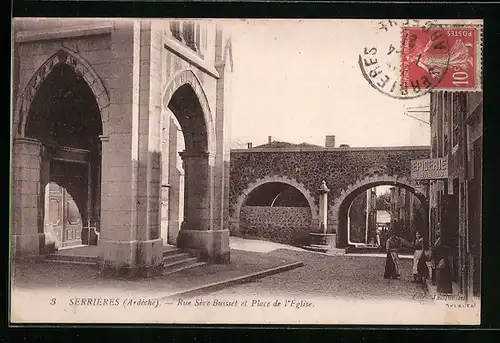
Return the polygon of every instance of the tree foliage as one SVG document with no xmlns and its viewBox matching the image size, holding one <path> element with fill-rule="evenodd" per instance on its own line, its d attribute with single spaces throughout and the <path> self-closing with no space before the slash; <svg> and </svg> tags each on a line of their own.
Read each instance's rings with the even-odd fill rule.
<svg viewBox="0 0 500 343">
<path fill-rule="evenodd" d="M 391 208 L 390 194 L 391 193 L 387 192 L 376 196 L 378 197 L 377 198 L 376 201 L 376 206 L 377 210 L 385 210 L 390 212 Z"/>
</svg>

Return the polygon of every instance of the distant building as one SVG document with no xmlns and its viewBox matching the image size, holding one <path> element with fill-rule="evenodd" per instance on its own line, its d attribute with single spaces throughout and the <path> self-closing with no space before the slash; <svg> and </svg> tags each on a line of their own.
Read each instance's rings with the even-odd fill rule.
<svg viewBox="0 0 500 343">
<path fill-rule="evenodd" d="M 426 238 L 428 229 L 427 228 L 425 213 L 419 200 L 410 192 L 403 188 L 397 187 L 390 187 L 391 219 L 391 227 L 398 230 L 401 236 L 407 240 L 412 241 L 415 235 L 415 231 L 419 231 Z"/>
<path fill-rule="evenodd" d="M 382 225 L 386 224 L 386 225 L 390 224 L 391 220 L 391 215 L 388 211 L 384 210 L 377 210 L 377 225 Z"/>
</svg>

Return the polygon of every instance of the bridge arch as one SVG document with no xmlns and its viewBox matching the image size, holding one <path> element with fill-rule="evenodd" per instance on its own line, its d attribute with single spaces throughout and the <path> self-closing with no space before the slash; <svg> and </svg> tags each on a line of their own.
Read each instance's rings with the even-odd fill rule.
<svg viewBox="0 0 500 343">
<path fill-rule="evenodd" d="M 348 227 L 347 218 L 349 207 L 356 197 L 373 187 L 386 185 L 400 187 L 405 189 L 412 193 L 420 202 L 427 218 L 428 210 L 428 203 L 426 191 L 424 186 L 418 184 L 414 181 L 405 176 L 401 176 L 384 174 L 376 174 L 367 176 L 353 184 L 342 190 L 340 195 L 334 201 L 330 211 L 334 225 L 333 226 L 337 231 L 339 247 L 343 247 L 347 246 L 347 233 Z"/>
<path fill-rule="evenodd" d="M 298 190 L 304 197 L 306 199 L 311 211 L 311 224 L 317 223 L 318 219 L 318 212 L 317 207 L 314 200 L 314 196 L 310 192 L 304 185 L 291 178 L 284 176 L 270 176 L 259 179 L 254 182 L 249 184 L 245 190 L 241 193 L 233 207 L 233 220 L 235 223 L 239 223 L 241 210 L 248 196 L 255 190 L 259 187 L 271 183 L 283 183 L 291 186 Z"/>
</svg>

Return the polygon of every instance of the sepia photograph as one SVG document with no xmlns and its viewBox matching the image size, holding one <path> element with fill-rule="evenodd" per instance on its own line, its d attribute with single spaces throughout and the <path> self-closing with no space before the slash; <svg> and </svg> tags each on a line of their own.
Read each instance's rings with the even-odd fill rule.
<svg viewBox="0 0 500 343">
<path fill-rule="evenodd" d="M 458 19 L 272 19 L 54 18 L 20 17 L 12 19 L 10 231 L 10 322 L 14 324 L 262 324 L 481 325 L 481 275 L 483 135 L 483 21 Z"/>
</svg>

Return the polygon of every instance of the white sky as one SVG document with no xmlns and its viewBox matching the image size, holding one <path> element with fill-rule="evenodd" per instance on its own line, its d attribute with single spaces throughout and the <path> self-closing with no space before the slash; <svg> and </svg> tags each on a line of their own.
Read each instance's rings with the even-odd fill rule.
<svg viewBox="0 0 500 343">
<path fill-rule="evenodd" d="M 246 146 L 246 142 L 251 142 L 255 145 L 266 143 L 269 135 L 275 140 L 297 143 L 306 142 L 324 146 L 324 135 L 336 135 L 336 145 L 347 144 L 355 146 L 429 145 L 430 126 L 404 115 L 405 107 L 428 105 L 429 97 L 425 96 L 414 100 L 400 100 L 391 98 L 372 88 L 362 76 L 358 63 L 358 57 L 364 48 L 376 44 L 388 47 L 393 37 L 381 35 L 377 31 L 376 21 L 342 20 L 261 20 L 257 21 L 235 21 L 230 23 L 233 40 L 233 97 L 232 136 L 233 148 Z"/>
</svg>

